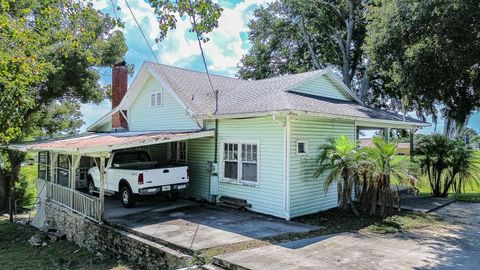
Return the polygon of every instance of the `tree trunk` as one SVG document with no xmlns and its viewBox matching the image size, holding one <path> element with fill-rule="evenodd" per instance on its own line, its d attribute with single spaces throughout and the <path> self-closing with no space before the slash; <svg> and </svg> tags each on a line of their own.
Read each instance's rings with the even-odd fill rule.
<svg viewBox="0 0 480 270">
<path fill-rule="evenodd" d="M 0 168 L 0 214 L 2 213 L 6 213 L 8 210 L 8 202 L 10 187 L 10 181 L 8 176 L 6 172 L 3 168 Z"/>
<path fill-rule="evenodd" d="M 19 182 L 20 176 L 21 162 L 23 161 L 24 155 L 23 153 L 17 151 L 9 150 L 8 151 L 8 155 L 11 168 L 10 184 L 9 201 L 9 210 L 10 222 L 13 222 L 13 217 L 16 197 L 15 196 L 15 192 L 13 192 L 13 188 L 15 187 L 15 183 Z"/>
</svg>

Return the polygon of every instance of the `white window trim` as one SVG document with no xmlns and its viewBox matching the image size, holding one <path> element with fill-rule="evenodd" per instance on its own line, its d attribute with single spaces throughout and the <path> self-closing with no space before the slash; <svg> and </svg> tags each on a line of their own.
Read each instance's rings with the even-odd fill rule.
<svg viewBox="0 0 480 270">
<path fill-rule="evenodd" d="M 308 155 L 309 151 L 308 150 L 308 141 L 304 140 L 297 140 L 296 143 L 296 152 L 297 156 L 304 156 Z M 304 153 L 300 153 L 299 151 L 299 147 L 298 147 L 300 143 L 303 143 L 304 144 L 304 148 L 305 152 Z"/>
<path fill-rule="evenodd" d="M 221 169 L 220 173 L 221 177 L 220 176 L 220 181 L 226 183 L 238 184 L 248 186 L 252 186 L 257 187 L 260 185 L 261 177 L 260 173 L 261 161 L 260 156 L 261 158 L 261 148 L 259 140 L 226 140 L 220 142 L 221 146 L 219 149 L 221 151 L 220 155 Z M 242 180 L 241 159 L 241 144 L 257 144 L 257 181 Z M 228 178 L 224 176 L 225 167 L 224 156 L 224 144 L 238 144 L 239 149 L 238 150 L 238 160 L 237 164 L 238 168 L 237 170 L 238 174 L 238 179 L 234 179 Z"/>
<path fill-rule="evenodd" d="M 150 107 L 161 107 L 163 106 L 164 96 L 162 91 L 153 91 L 149 93 L 149 103 Z M 151 101 L 152 95 L 155 95 L 155 103 L 153 106 Z M 160 95 L 160 104 L 157 104 L 157 95 Z"/>
<path fill-rule="evenodd" d="M 167 144 L 167 160 L 170 161 L 185 163 L 189 162 L 188 161 L 188 141 L 174 141 L 176 142 L 171 142 Z M 181 142 L 184 142 L 185 144 L 185 160 L 180 160 L 178 159 L 179 155 L 179 144 L 177 144 Z M 177 143 L 176 156 L 176 160 L 173 160 L 171 156 L 171 151 L 172 143 Z"/>
</svg>

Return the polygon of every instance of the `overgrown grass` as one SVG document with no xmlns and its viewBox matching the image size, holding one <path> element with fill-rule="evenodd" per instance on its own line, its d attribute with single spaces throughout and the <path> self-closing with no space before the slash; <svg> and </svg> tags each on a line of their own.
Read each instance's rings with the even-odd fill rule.
<svg viewBox="0 0 480 270">
<path fill-rule="evenodd" d="M 449 193 L 449 197 L 457 200 L 458 201 L 476 203 L 480 203 L 480 185 L 472 184 L 473 185 L 468 185 L 462 193 L 457 193 L 453 192 L 453 191 Z M 429 184 L 428 177 L 422 176 L 419 180 L 417 187 L 420 191 L 420 195 L 425 196 L 431 195 L 431 188 Z M 410 161 L 410 156 L 395 156 L 395 160 L 400 162 L 405 161 Z M 392 183 L 399 182 L 394 178 L 392 178 Z M 418 157 L 415 158 L 418 159 Z"/>
<path fill-rule="evenodd" d="M 28 241 L 32 235 L 36 234 L 36 229 L 32 227 L 15 223 L 11 224 L 4 218 L 0 216 L 0 269 L 39 269 L 106 269 L 125 270 L 130 269 L 125 266 L 119 265 L 115 259 L 111 258 L 102 259 L 94 254 L 72 243 L 65 240 L 60 240 L 49 243 L 45 246 L 36 247 L 32 246 Z"/>
<path fill-rule="evenodd" d="M 397 215 L 392 216 L 376 222 L 360 230 L 368 232 L 383 234 L 388 233 L 392 233 L 417 229 L 421 229 L 426 228 L 433 226 L 438 225 L 442 222 L 439 217 L 434 215 L 417 212 L 407 212 Z"/>
<path fill-rule="evenodd" d="M 32 164 L 30 165 L 25 165 L 21 167 L 21 177 L 23 177 L 23 179 L 25 187 L 25 193 L 24 198 L 22 201 L 22 205 L 19 205 L 25 208 L 32 208 L 35 202 L 36 192 L 36 181 L 38 174 L 38 168 L 36 164 Z M 18 185 L 23 183 L 19 183 Z"/>
<path fill-rule="evenodd" d="M 358 231 L 374 233 L 391 233 L 423 228 L 430 226 L 439 225 L 442 221 L 438 216 L 412 211 L 404 211 L 395 215 L 385 218 L 366 216 L 354 216 L 353 213 L 340 211 L 336 209 L 332 209 L 327 211 L 298 218 L 294 221 L 323 227 L 317 234 L 328 234 L 344 232 L 354 232 Z"/>
</svg>

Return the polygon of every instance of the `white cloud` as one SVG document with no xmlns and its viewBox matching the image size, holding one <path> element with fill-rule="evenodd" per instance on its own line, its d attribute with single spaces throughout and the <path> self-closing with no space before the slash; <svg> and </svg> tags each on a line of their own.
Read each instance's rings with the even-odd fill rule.
<svg viewBox="0 0 480 270">
<path fill-rule="evenodd" d="M 203 45 L 210 72 L 233 76 L 236 72 L 236 67 L 242 56 L 247 52 L 248 40 L 242 40 L 241 33 L 248 32 L 248 23 L 253 14 L 254 9 L 273 0 L 246 0 L 235 5 L 223 6 L 224 10 L 219 22 L 218 28 L 208 35 L 210 41 Z M 192 27 L 188 18 L 177 18 L 177 28 L 169 32 L 166 39 L 156 44 L 155 39 L 159 37 L 158 23 L 153 10 L 148 3 L 142 0 L 128 0 L 133 12 L 160 62 L 166 64 L 188 68 L 192 68 L 192 63 L 201 61 L 199 47 L 194 35 L 188 31 Z M 125 28 L 122 29 L 129 49 L 126 56 L 127 62 L 135 64 L 138 69 L 144 60 L 155 61 L 142 36 L 124 0 L 113 0 L 115 7 L 121 8 L 115 12 L 125 24 Z M 85 124 L 80 131 L 83 131 L 110 110 L 110 103 L 106 101 L 98 105 L 92 104 L 83 104 L 81 110 Z M 94 3 L 94 7 L 113 17 L 115 13 L 110 0 L 98 0 Z M 104 81 L 108 81 L 111 77 L 106 77 Z"/>
<path fill-rule="evenodd" d="M 82 112 L 84 122 L 85 122 L 80 131 L 84 132 L 87 127 L 91 125 L 96 121 L 102 116 L 109 112 L 111 109 L 111 104 L 109 100 L 106 100 L 101 103 L 97 105 L 92 103 L 82 104 L 81 107 L 80 111 Z"/>
<path fill-rule="evenodd" d="M 210 41 L 203 45 L 209 67 L 212 71 L 229 75 L 234 75 L 236 67 L 242 56 L 247 52 L 246 47 L 247 40 L 242 40 L 241 35 L 242 32 L 248 32 L 248 23 L 252 16 L 254 9 L 273 0 L 246 0 L 237 4 L 233 7 L 225 7 L 222 15 L 219 20 L 219 24 L 218 28 L 208 35 Z M 160 62 L 165 64 L 179 66 L 188 68 L 190 64 L 196 60 L 200 59 L 200 52 L 197 41 L 192 34 L 187 31 L 192 27 L 188 18 L 177 18 L 177 26 L 175 30 L 169 31 L 166 39 L 157 44 L 153 41 L 159 36 L 158 24 L 153 10 L 148 3 L 141 1 L 136 1 L 130 0 L 129 3 L 133 11 L 155 52 Z M 130 49 L 138 50 L 142 47 L 143 53 L 148 58 L 141 60 L 152 60 L 151 54 L 142 37 L 138 35 L 139 31 L 132 17 L 124 0 L 114 0 L 115 5 L 121 8 L 117 12 L 118 16 L 125 22 L 125 26 L 124 32 Z M 95 3 L 95 7 L 113 15 L 112 8 L 110 2 L 104 1 Z M 133 36 L 137 37 L 133 40 L 129 40 Z"/>
</svg>

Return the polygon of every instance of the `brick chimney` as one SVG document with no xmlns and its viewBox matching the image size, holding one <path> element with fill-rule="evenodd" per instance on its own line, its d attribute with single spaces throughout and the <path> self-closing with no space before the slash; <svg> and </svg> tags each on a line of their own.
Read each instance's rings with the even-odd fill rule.
<svg viewBox="0 0 480 270">
<path fill-rule="evenodd" d="M 127 91 L 128 81 L 128 71 L 125 60 L 114 65 L 112 72 L 112 109 L 116 108 L 120 103 Z M 128 124 L 125 118 L 120 112 L 116 112 L 116 113 L 112 115 L 112 131 L 123 131 L 128 130 Z M 123 112 L 127 117 L 127 111 L 125 110 Z"/>
</svg>

